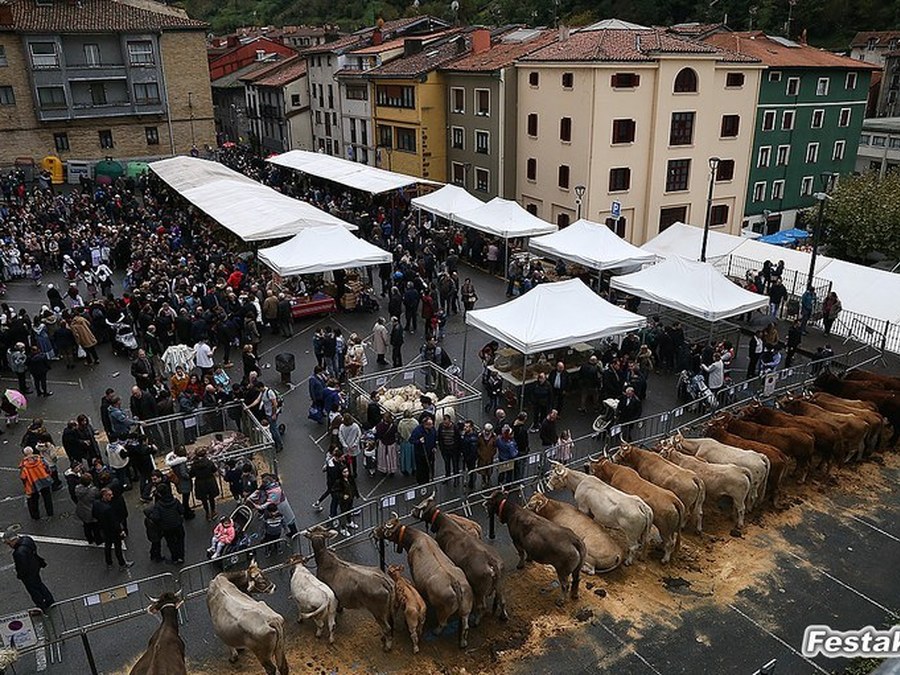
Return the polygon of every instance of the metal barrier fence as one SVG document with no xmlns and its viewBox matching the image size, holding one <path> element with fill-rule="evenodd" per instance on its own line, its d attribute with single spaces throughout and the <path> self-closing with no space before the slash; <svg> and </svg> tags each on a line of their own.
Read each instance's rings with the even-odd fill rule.
<svg viewBox="0 0 900 675">
<path fill-rule="evenodd" d="M 900 323 L 893 323 L 888 320 L 876 319 L 844 309 L 840 314 L 830 330 L 837 340 L 843 338 L 866 344 L 878 349 L 900 355 Z M 822 326 L 821 320 L 817 325 Z"/>
</svg>

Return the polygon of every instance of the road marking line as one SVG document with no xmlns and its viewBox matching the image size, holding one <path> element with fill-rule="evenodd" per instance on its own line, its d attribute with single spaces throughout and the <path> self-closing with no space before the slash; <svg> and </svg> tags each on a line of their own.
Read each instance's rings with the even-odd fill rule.
<svg viewBox="0 0 900 675">
<path fill-rule="evenodd" d="M 55 544 L 76 546 L 83 547 L 95 548 L 95 545 L 83 540 L 59 537 L 41 536 L 31 534 L 30 537 L 39 543 Z M 122 543 L 122 551 L 127 550 L 126 543 L 124 540 Z"/>
<path fill-rule="evenodd" d="M 372 496 L 387 478 L 385 475 L 373 488 L 370 492 L 363 497 L 363 499 L 367 500 L 371 498 Z"/>
<path fill-rule="evenodd" d="M 865 520 L 851 514 L 847 513 L 847 517 L 866 526 L 884 536 L 896 542 L 900 543 L 900 538 L 892 534 Z"/>
<path fill-rule="evenodd" d="M 82 388 L 80 381 L 65 381 L 47 380 L 47 384 L 59 385 L 74 386 L 78 386 Z M 18 380 L 15 378 L 0 378 L 0 381 L 18 383 Z"/>
<path fill-rule="evenodd" d="M 286 343 L 290 342 L 295 337 L 302 335 L 315 328 L 321 323 L 329 319 L 329 317 L 327 316 L 321 318 L 305 328 L 294 332 L 292 336 L 285 338 L 273 346 L 259 354 L 259 358 L 263 357 Z"/>
<path fill-rule="evenodd" d="M 791 556 L 804 563 L 824 576 L 868 602 L 879 609 L 885 612 L 885 614 L 891 615 L 892 611 L 860 591 L 847 584 L 816 565 L 810 562 L 806 559 L 790 551 L 787 551 Z"/>
<path fill-rule="evenodd" d="M 618 642 L 623 647 L 631 649 L 633 654 L 650 670 L 657 675 L 663 675 L 659 670 L 654 667 L 651 663 L 636 650 L 633 643 L 628 644 L 604 624 L 601 622 L 597 624 Z"/>
<path fill-rule="evenodd" d="M 793 646 L 763 626 L 754 619 L 730 603 L 728 607 L 744 618 L 752 624 L 792 652 L 795 655 L 801 658 L 813 667 L 817 671 L 826 675 L 830 675 L 830 671 L 826 670 L 794 648 Z"/>
</svg>

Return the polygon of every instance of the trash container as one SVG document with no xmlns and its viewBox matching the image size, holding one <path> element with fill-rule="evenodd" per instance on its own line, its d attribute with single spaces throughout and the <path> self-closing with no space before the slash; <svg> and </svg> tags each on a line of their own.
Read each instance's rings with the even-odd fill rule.
<svg viewBox="0 0 900 675">
<path fill-rule="evenodd" d="M 295 369 L 295 356 L 291 353 L 281 353 L 275 356 L 275 370 L 281 374 L 281 382 L 285 384 L 291 384 L 291 374 Z"/>
</svg>

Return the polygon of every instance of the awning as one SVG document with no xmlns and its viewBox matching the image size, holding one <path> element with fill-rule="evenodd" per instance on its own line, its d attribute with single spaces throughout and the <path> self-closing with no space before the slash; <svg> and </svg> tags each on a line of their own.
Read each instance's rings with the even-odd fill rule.
<svg viewBox="0 0 900 675">
<path fill-rule="evenodd" d="M 349 269 L 392 262 L 392 254 L 359 238 L 342 227 L 336 226 L 324 226 L 304 230 L 287 241 L 272 247 L 259 249 L 258 258 L 282 277 L 322 272 L 339 269 Z"/>
<path fill-rule="evenodd" d="M 530 213 L 516 202 L 497 197 L 479 207 L 459 213 L 453 217 L 453 221 L 458 224 L 476 229 L 504 239 L 535 236 L 552 233 L 558 230 L 557 225 L 549 223 L 538 218 Z"/>
<path fill-rule="evenodd" d="M 305 202 L 291 198 L 219 163 L 193 157 L 177 156 L 149 164 L 150 169 L 175 191 L 210 217 L 245 241 L 255 241 L 292 236 L 307 228 L 328 225 L 354 230 L 359 228 Z"/>
<path fill-rule="evenodd" d="M 425 179 L 374 167 L 325 154 L 301 150 L 292 150 L 285 153 L 268 158 L 267 161 L 279 166 L 299 171 L 306 174 L 338 183 L 350 188 L 373 194 L 379 194 L 419 184 L 439 185 L 439 183 Z"/>
<path fill-rule="evenodd" d="M 528 244 L 530 249 L 553 258 L 561 258 L 584 266 L 594 270 L 612 269 L 631 266 L 655 260 L 656 256 L 633 245 L 618 236 L 605 225 L 582 219 L 555 233 L 530 239 Z"/>
<path fill-rule="evenodd" d="M 712 264 L 693 261 L 674 255 L 636 273 L 613 277 L 611 281 L 612 288 L 709 321 L 717 321 L 767 306 L 770 298 L 746 290 L 732 282 L 714 268 Z"/>
<path fill-rule="evenodd" d="M 888 321 L 892 323 L 900 323 L 900 274 L 894 273 L 840 260 L 835 259 L 818 273 L 818 277 L 832 281 L 832 289 L 838 294 L 844 309 L 882 321 Z"/>
<path fill-rule="evenodd" d="M 644 326 L 645 318 L 609 303 L 590 290 L 579 278 L 560 282 L 541 284 L 514 300 L 493 307 L 466 312 L 465 322 L 526 355 L 629 332 Z"/>
<path fill-rule="evenodd" d="M 691 260 L 699 260 L 702 246 L 703 228 L 679 222 L 678 221 L 641 246 L 643 250 L 653 253 L 661 257 L 667 257 L 675 255 Z M 710 229 L 707 245 L 707 260 L 713 260 L 727 256 L 747 239 Z"/>
<path fill-rule="evenodd" d="M 449 184 L 429 194 L 411 199 L 412 206 L 446 219 L 451 219 L 458 213 L 482 206 L 484 202 L 470 194 L 464 188 Z"/>
<path fill-rule="evenodd" d="M 761 270 L 765 261 L 769 260 L 773 265 L 783 260 L 786 268 L 804 272 L 808 270 L 810 262 L 810 253 L 793 249 L 775 246 L 756 240 L 744 239 L 740 245 L 731 251 L 732 256 L 754 261 Z M 816 276 L 832 262 L 832 258 L 820 254 L 817 255 L 815 272 Z"/>
</svg>

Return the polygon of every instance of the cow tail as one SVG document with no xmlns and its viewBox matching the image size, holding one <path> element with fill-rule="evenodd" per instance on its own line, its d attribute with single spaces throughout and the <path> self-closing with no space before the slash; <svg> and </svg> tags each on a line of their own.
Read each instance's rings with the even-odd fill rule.
<svg viewBox="0 0 900 675">
<path fill-rule="evenodd" d="M 576 537 L 575 543 L 579 554 L 579 559 L 577 564 L 571 575 L 571 582 L 570 597 L 573 599 L 577 598 L 580 581 L 581 570 L 587 553 L 585 543 L 580 537 Z"/>
<path fill-rule="evenodd" d="M 278 664 L 278 671 L 279 675 L 289 675 L 289 668 L 286 655 L 286 651 L 284 635 L 284 625 L 282 620 L 275 625 L 276 633 L 275 652 L 274 656 Z"/>
<path fill-rule="evenodd" d="M 681 541 L 681 533 L 686 524 L 686 510 L 682 501 L 676 496 L 675 500 L 675 504 L 678 515 L 678 526 L 676 530 L 676 537 L 673 549 L 673 554 L 680 549 Z"/>
</svg>

